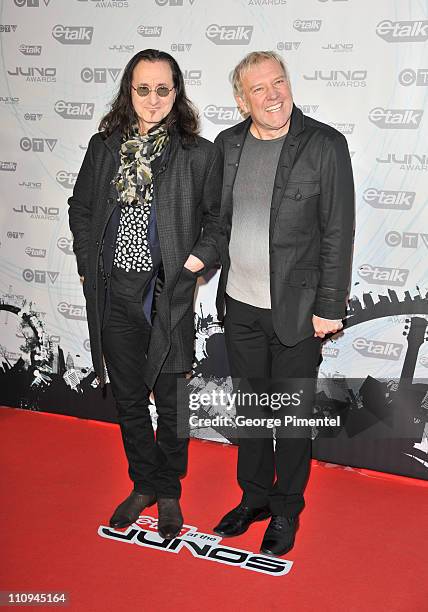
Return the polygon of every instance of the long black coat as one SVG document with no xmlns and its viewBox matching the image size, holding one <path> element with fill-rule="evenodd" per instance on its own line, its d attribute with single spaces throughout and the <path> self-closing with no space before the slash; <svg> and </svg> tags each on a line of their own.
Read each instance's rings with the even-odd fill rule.
<svg viewBox="0 0 428 612">
<path fill-rule="evenodd" d="M 221 155 L 214 145 L 198 136 L 196 146 L 184 148 L 177 135 L 173 131 L 161 165 L 153 175 L 154 197 L 152 205 L 156 207 L 157 225 L 165 279 L 163 288 L 156 302 L 156 316 L 154 320 L 148 352 L 148 365 L 145 376 L 146 383 L 152 388 L 159 372 L 180 372 L 190 370 L 193 356 L 194 330 L 193 298 L 197 275 L 182 267 L 190 253 L 204 261 L 204 271 L 216 264 L 219 258 L 218 243 L 222 172 Z M 102 348 L 102 322 L 106 299 L 106 290 L 102 267 L 102 248 L 107 224 L 117 205 L 117 193 L 111 182 L 119 166 L 120 133 L 115 132 L 105 139 L 100 132 L 92 136 L 75 185 L 72 197 L 68 199 L 70 228 L 73 236 L 79 274 L 85 278 L 83 288 L 86 300 L 88 324 L 94 370 L 104 385 L 104 372 Z"/>
<path fill-rule="evenodd" d="M 294 105 L 291 118 L 290 127 L 281 152 L 275 178 L 271 203 L 269 232 L 270 286 L 273 321 L 275 331 L 283 345 L 292 346 L 313 334 L 312 314 L 329 319 L 344 318 L 350 276 L 354 220 L 354 188 L 351 162 L 346 140 L 342 134 L 333 128 L 306 116 Z M 224 311 L 224 298 L 229 267 L 228 244 L 231 231 L 233 208 L 233 189 L 243 145 L 251 122 L 249 118 L 243 122 L 220 133 L 215 140 L 224 157 L 224 180 L 221 213 L 225 236 L 222 243 L 222 267 L 217 296 L 217 308 L 220 321 Z"/>
</svg>

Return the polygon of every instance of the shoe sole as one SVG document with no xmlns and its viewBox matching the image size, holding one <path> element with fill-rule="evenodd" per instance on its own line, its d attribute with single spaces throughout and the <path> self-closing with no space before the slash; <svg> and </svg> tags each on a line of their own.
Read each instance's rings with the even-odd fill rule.
<svg viewBox="0 0 428 612">
<path fill-rule="evenodd" d="M 256 518 L 244 529 L 231 535 L 225 533 L 215 529 L 213 529 L 213 532 L 218 535 L 219 535 L 224 538 L 230 538 L 239 536 L 246 532 L 253 523 L 262 521 L 268 519 L 271 515 L 271 513 L 265 513 Z"/>
</svg>

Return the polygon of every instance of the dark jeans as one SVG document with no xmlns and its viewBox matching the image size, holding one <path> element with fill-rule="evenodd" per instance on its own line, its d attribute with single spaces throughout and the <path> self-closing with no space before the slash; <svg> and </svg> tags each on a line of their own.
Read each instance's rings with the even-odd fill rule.
<svg viewBox="0 0 428 612">
<path fill-rule="evenodd" d="M 153 430 L 149 408 L 149 398 L 150 390 L 144 382 L 143 377 L 151 328 L 144 315 L 141 302 L 132 302 L 112 296 L 110 314 L 103 331 L 103 351 L 114 397 L 116 401 L 123 442 L 129 465 L 129 475 L 134 484 L 134 491 L 147 494 L 155 493 L 158 497 L 179 498 L 181 493 L 180 477 L 185 473 L 187 466 L 187 455 L 188 439 L 177 439 L 177 379 L 185 374 L 160 374 L 153 389 L 158 417 L 156 437 Z"/>
<path fill-rule="evenodd" d="M 225 337 L 232 377 L 257 380 L 258 391 L 260 392 L 260 381 L 265 380 L 268 387 L 270 381 L 288 378 L 303 378 L 315 381 L 317 364 L 319 364 L 321 340 L 312 336 L 291 347 L 284 346 L 274 332 L 271 310 L 258 308 L 235 300 L 226 295 Z M 311 455 L 311 437 L 299 438 L 282 437 L 277 435 L 274 449 L 273 436 L 266 436 L 262 438 L 241 437 L 239 441 L 238 464 L 238 482 L 243 491 L 243 502 L 252 507 L 259 507 L 269 505 L 273 513 L 285 516 L 297 516 L 304 506 L 304 491 L 309 474 Z"/>
</svg>

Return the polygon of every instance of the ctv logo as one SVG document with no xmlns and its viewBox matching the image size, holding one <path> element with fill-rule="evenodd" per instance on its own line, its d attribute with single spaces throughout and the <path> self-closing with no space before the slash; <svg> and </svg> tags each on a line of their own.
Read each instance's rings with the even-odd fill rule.
<svg viewBox="0 0 428 612">
<path fill-rule="evenodd" d="M 14 0 L 15 5 L 20 8 L 24 7 L 31 8 L 36 8 L 40 6 L 41 5 L 39 0 Z M 43 0 L 43 3 L 45 7 L 49 6 L 50 2 L 50 0 Z"/>
<path fill-rule="evenodd" d="M 45 144 L 51 153 L 54 149 L 58 141 L 57 139 L 30 138 L 24 137 L 20 140 L 20 149 L 26 152 L 30 151 L 37 152 L 45 152 Z"/>
<path fill-rule="evenodd" d="M 29 121 L 38 121 L 42 119 L 43 115 L 40 113 L 25 113 L 24 116 L 24 120 Z"/>
<path fill-rule="evenodd" d="M 317 112 L 319 108 L 319 105 L 312 105 L 307 104 L 303 105 L 297 105 L 304 114 L 313 114 Z"/>
<path fill-rule="evenodd" d="M 394 230 L 390 230 L 385 236 L 385 241 L 388 246 L 393 247 L 411 248 L 416 249 L 423 244 L 428 248 L 428 233 L 404 232 L 399 232 Z"/>
<path fill-rule="evenodd" d="M 420 69 L 414 70 L 410 68 L 402 70 L 399 74 L 398 79 L 400 84 L 404 86 L 410 86 L 414 84 L 417 86 L 428 86 L 428 69 Z"/>
<path fill-rule="evenodd" d="M 183 6 L 183 0 L 155 0 L 157 5 L 160 6 Z M 188 0 L 192 7 L 195 2 L 195 0 Z"/>
<path fill-rule="evenodd" d="M 109 76 L 113 82 L 116 82 L 121 70 L 120 68 L 104 68 L 102 67 L 98 68 L 84 67 L 81 71 L 81 80 L 85 83 L 106 83 Z"/>
<path fill-rule="evenodd" d="M 53 285 L 59 276 L 59 272 L 40 270 L 25 269 L 22 274 L 23 278 L 26 282 L 34 282 L 40 284 L 47 284 L 48 278 Z"/>
</svg>

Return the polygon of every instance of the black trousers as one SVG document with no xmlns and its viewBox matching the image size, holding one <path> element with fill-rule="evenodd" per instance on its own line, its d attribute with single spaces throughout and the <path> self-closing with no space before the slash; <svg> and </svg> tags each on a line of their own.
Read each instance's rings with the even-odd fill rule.
<svg viewBox="0 0 428 612">
<path fill-rule="evenodd" d="M 175 374 L 160 374 L 153 390 L 158 417 L 156 437 L 153 430 L 149 408 L 150 389 L 144 383 L 143 374 L 146 363 L 146 355 L 151 329 L 145 317 L 141 302 L 127 301 L 112 294 L 110 314 L 103 331 L 103 351 L 114 397 L 116 401 L 119 422 L 124 446 L 129 466 L 129 475 L 134 484 L 134 491 L 147 494 L 155 493 L 158 497 L 179 498 L 181 493 L 180 477 L 185 473 L 187 466 L 187 455 L 188 439 L 177 439 L 177 379 L 183 377 L 185 373 Z"/>
<path fill-rule="evenodd" d="M 317 368 L 319 362 L 321 342 L 319 338 L 310 337 L 291 347 L 284 346 L 279 340 L 274 331 L 271 310 L 258 308 L 238 301 L 226 295 L 225 336 L 232 378 L 256 379 L 260 391 L 260 381 L 264 380 L 268 386 L 269 381 L 290 378 L 303 378 L 315 381 Z M 309 474 L 311 455 L 311 441 L 310 436 L 303 438 L 282 437 L 277 435 L 274 449 L 273 436 L 266 436 L 262 438 L 247 437 L 239 439 L 238 464 L 238 482 L 243 491 L 243 502 L 252 507 L 270 506 L 272 513 L 284 516 L 297 516 L 304 506 L 304 491 Z"/>
</svg>

